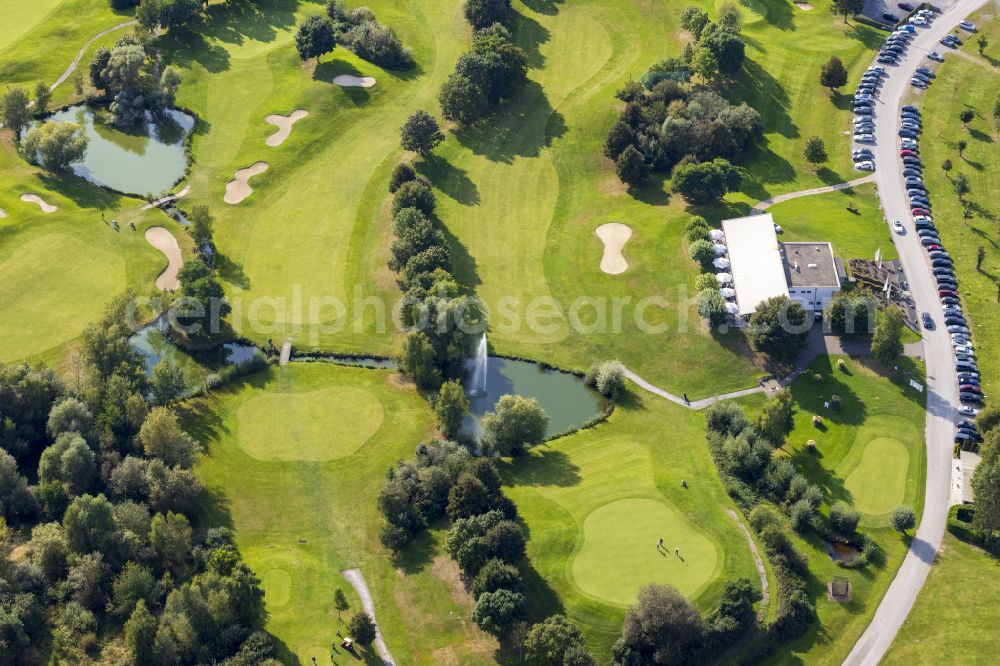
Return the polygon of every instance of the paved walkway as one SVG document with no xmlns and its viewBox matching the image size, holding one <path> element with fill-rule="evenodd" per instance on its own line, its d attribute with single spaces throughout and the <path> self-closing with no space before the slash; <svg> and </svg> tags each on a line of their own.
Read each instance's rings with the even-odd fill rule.
<svg viewBox="0 0 1000 666">
<path fill-rule="evenodd" d="M 290 340 L 286 340 L 283 344 L 280 351 L 279 364 L 281 366 L 287 365 L 290 360 L 290 356 L 292 348 L 292 344 Z"/>
<path fill-rule="evenodd" d="M 395 662 L 384 640 L 376 618 L 373 599 L 362 573 L 358 568 L 344 570 L 340 573 L 349 581 L 361 599 L 364 611 L 376 622 L 376 637 L 373 645 L 386 666 L 394 666 Z"/>
<path fill-rule="evenodd" d="M 775 204 L 785 201 L 802 197 L 828 193 L 850 188 L 864 183 L 873 182 L 875 178 L 875 174 L 870 174 L 853 180 L 822 187 L 782 194 L 774 196 L 759 202 L 755 205 L 751 211 L 751 215 L 762 213 Z"/>
<path fill-rule="evenodd" d="M 677 404 L 695 410 L 700 410 L 705 408 L 717 401 L 728 399 L 765 391 L 764 387 L 760 386 L 712 396 L 694 401 L 687 402 L 681 397 L 668 392 L 648 382 L 630 370 L 626 368 L 625 376 L 643 389 Z"/>
<path fill-rule="evenodd" d="M 977 64 L 996 73 L 1000 73 L 1000 67 L 997 67 L 977 56 L 961 50 L 955 50 L 953 54 Z"/>
<path fill-rule="evenodd" d="M 185 186 L 184 188 L 175 194 L 168 195 L 152 202 L 150 202 L 142 206 L 141 210 L 147 210 L 161 206 L 164 204 L 173 202 L 189 194 L 190 190 L 190 186 Z"/>
</svg>

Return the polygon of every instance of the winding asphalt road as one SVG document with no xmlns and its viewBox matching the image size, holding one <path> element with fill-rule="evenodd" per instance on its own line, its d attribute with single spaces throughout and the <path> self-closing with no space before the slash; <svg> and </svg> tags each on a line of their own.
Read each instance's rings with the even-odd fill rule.
<svg viewBox="0 0 1000 666">
<path fill-rule="evenodd" d="M 925 500 L 921 522 L 904 560 L 868 627 L 845 661 L 845 665 L 875 665 L 883 658 L 912 607 L 933 563 L 945 530 L 950 498 L 951 463 L 955 420 L 959 403 L 954 362 L 948 334 L 943 324 L 925 334 L 923 339 L 927 373 L 926 431 L 927 465 Z M 915 233 L 902 177 L 897 138 L 900 106 L 905 95 L 912 89 L 909 82 L 916 67 L 931 62 L 925 59 L 927 52 L 937 50 L 948 58 L 950 49 L 939 44 L 939 39 L 956 27 L 960 21 L 990 0 L 957 0 L 936 17 L 929 28 L 919 30 L 898 66 L 889 66 L 876 111 L 876 186 L 886 219 L 901 219 L 906 230 L 904 235 L 893 236 L 918 311 L 930 313 L 938 324 L 943 323 L 943 313 L 927 257 Z"/>
</svg>

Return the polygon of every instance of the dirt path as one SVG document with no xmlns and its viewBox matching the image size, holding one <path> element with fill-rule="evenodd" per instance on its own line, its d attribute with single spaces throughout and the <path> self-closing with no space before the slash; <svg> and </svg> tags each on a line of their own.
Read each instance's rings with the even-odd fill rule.
<svg viewBox="0 0 1000 666">
<path fill-rule="evenodd" d="M 759 574 L 762 592 L 761 611 L 762 615 L 766 614 L 765 609 L 769 602 L 769 586 L 765 567 L 756 544 L 751 535 L 747 527 L 734 510 L 728 508 L 727 513 L 737 522 L 744 533 L 748 541 L 750 550 Z"/>
<path fill-rule="evenodd" d="M 954 54 L 979 65 L 996 73 L 1000 73 L 1000 68 L 997 67 L 979 57 L 957 49 Z"/>
<path fill-rule="evenodd" d="M 67 79 L 77 67 L 87 48 L 94 42 L 104 36 L 113 32 L 135 24 L 136 20 L 131 20 L 116 25 L 98 33 L 86 41 L 73 60 L 67 68 L 57 80 L 49 86 L 49 90 L 53 91 Z"/>
<path fill-rule="evenodd" d="M 374 620 L 376 620 L 376 637 L 374 643 L 375 648 L 382 660 L 386 666 L 394 666 L 395 662 L 384 640 L 376 618 L 373 599 L 360 569 L 346 569 L 340 573 L 349 581 L 361 599 L 364 610 Z"/>
<path fill-rule="evenodd" d="M 875 178 L 874 174 L 870 174 L 853 180 L 822 187 L 777 195 L 759 202 L 751 209 L 751 214 L 758 214 L 765 211 L 774 204 L 792 199 L 837 191 L 850 188 L 864 183 L 873 182 Z"/>
</svg>

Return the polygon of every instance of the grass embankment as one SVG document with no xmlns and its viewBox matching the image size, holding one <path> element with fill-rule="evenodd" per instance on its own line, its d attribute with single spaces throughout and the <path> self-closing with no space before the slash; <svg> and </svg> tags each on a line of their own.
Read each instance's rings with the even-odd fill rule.
<svg viewBox="0 0 1000 666">
<path fill-rule="evenodd" d="M 1000 285 L 1000 248 L 997 244 L 1000 214 L 995 194 L 1000 190 L 1000 129 L 993 115 L 1000 82 L 1000 20 L 984 15 L 971 17 L 991 42 L 982 57 L 978 55 L 974 36 L 962 33 L 966 44 L 960 49 L 967 57 L 944 50 L 946 61 L 938 69 L 938 76 L 928 91 L 912 97 L 922 110 L 925 126 L 921 147 L 925 165 L 925 179 L 933 201 L 935 219 L 942 241 L 954 259 L 963 304 L 976 347 L 985 393 L 992 394 L 1000 384 Z M 965 197 L 973 217 L 964 219 L 962 205 L 953 186 L 960 174 L 967 177 L 971 190 Z M 965 128 L 958 115 L 965 109 L 972 109 L 976 117 Z M 977 254 L 980 247 L 986 252 L 981 270 L 977 270 Z M 953 169 L 946 173 L 941 166 L 946 159 L 952 161 Z M 958 141 L 965 141 L 967 146 L 960 157 Z"/>
<path fill-rule="evenodd" d="M 1000 594 L 1000 563 L 976 547 L 965 543 L 946 533 L 936 561 L 916 603 L 882 663 L 887 666 L 949 663 L 971 665 L 995 663 L 999 644 L 995 632 L 988 630 L 1000 621 L 1000 607 L 995 602 Z"/>
</svg>

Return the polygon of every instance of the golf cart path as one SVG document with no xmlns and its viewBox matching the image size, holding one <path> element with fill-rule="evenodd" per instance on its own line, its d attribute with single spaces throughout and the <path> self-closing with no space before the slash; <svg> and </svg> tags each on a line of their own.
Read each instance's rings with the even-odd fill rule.
<svg viewBox="0 0 1000 666">
<path fill-rule="evenodd" d="M 950 497 L 954 421 L 959 398 L 955 381 L 955 365 L 947 332 L 939 328 L 923 332 L 924 357 L 926 365 L 926 416 L 925 423 L 926 469 L 924 503 L 921 520 L 904 559 L 865 630 L 844 662 L 847 666 L 876 666 L 889 650 L 924 584 L 939 550 L 946 526 Z M 903 100 L 910 92 L 910 79 L 926 53 L 937 47 L 938 41 L 964 18 L 986 4 L 987 0 L 957 0 L 944 9 L 927 28 L 920 29 L 897 67 L 886 67 L 888 74 L 878 106 L 875 139 L 877 193 L 886 219 L 899 219 L 912 231 L 907 195 L 900 173 L 898 152 L 899 109 Z M 912 232 L 893 238 L 917 308 L 940 319 L 942 308 L 925 253 Z"/>
<path fill-rule="evenodd" d="M 95 41 L 106 35 L 121 29 L 128 27 L 137 23 L 134 19 L 116 25 L 106 29 L 96 34 L 86 41 L 78 52 L 73 60 L 67 68 L 54 83 L 49 86 L 49 90 L 53 91 L 67 79 L 77 67 L 87 48 Z"/>
<path fill-rule="evenodd" d="M 720 394 L 686 403 L 683 398 L 658 387 L 648 382 L 630 370 L 626 368 L 624 373 L 627 378 L 645 390 L 677 404 L 695 410 L 700 410 L 705 408 L 717 401 L 739 397 L 765 391 L 764 386 L 758 386 L 727 393 Z"/>
<path fill-rule="evenodd" d="M 353 568 L 344 570 L 340 573 L 351 583 L 361 599 L 364 611 L 375 621 L 376 629 L 376 637 L 374 643 L 377 652 L 386 666 L 394 666 L 395 662 L 384 640 L 375 614 L 374 601 L 360 569 Z"/>
<path fill-rule="evenodd" d="M 190 184 L 175 194 L 171 194 L 154 201 L 148 203 L 142 206 L 141 210 L 148 210 L 160 206 L 164 204 L 171 203 L 186 196 L 190 191 Z"/>
<path fill-rule="evenodd" d="M 849 188 L 875 180 L 875 174 L 873 173 L 856 179 L 826 186 L 777 195 L 761 201 L 754 206 L 751 211 L 751 215 L 762 213 L 774 204 L 797 198 L 833 192 Z"/>
</svg>

